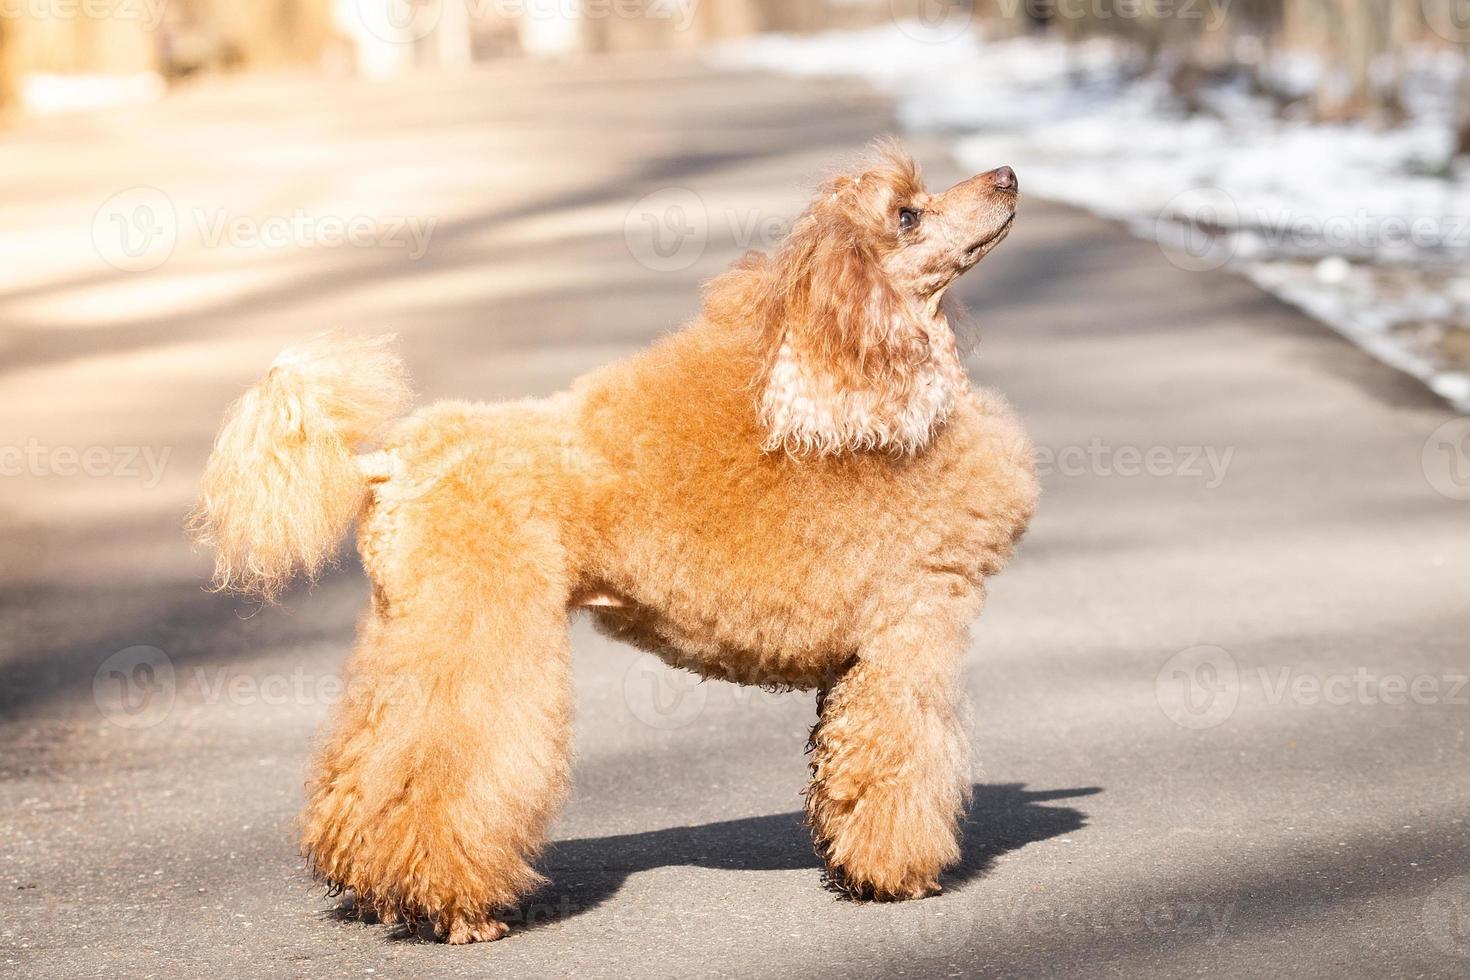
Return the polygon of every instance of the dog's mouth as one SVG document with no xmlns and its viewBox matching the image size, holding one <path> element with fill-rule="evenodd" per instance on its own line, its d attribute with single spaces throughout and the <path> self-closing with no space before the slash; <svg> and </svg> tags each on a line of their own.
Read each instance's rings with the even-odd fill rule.
<svg viewBox="0 0 1470 980">
<path fill-rule="evenodd" d="M 962 259 L 967 266 L 975 262 L 1004 238 L 1009 232 L 1014 222 L 1016 214 L 1013 210 L 1003 224 L 995 232 L 971 246 L 962 254 Z"/>
</svg>

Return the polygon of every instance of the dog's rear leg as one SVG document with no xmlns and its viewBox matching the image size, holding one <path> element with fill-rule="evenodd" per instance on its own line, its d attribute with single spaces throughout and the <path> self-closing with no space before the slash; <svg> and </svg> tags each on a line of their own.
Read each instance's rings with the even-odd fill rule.
<svg viewBox="0 0 1470 980">
<path fill-rule="evenodd" d="M 346 694 L 316 762 L 304 822 L 303 844 L 316 872 L 337 888 L 348 889 L 386 921 L 427 919 L 451 943 L 496 939 L 508 930 L 492 915 L 495 908 L 513 903 L 543 881 L 531 865 L 543 844 L 546 826 L 565 797 L 569 775 L 571 692 L 562 555 L 550 531 L 487 502 L 476 502 L 472 521 L 437 507 L 424 508 L 424 527 L 404 520 L 373 563 L 388 570 L 347 672 Z"/>
<path fill-rule="evenodd" d="M 958 662 L 964 644 L 966 615 L 961 609 L 917 611 L 873 638 L 837 682 L 820 696 L 818 722 L 812 733 L 812 779 L 805 793 L 808 822 L 832 883 L 855 897 L 887 900 L 922 897 L 939 890 L 938 873 L 959 859 L 958 824 L 970 792 L 968 738 L 961 720 Z"/>
</svg>

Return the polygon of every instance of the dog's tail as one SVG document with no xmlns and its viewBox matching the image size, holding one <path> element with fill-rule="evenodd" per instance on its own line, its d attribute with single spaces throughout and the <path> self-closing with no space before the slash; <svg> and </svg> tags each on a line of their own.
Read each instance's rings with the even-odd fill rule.
<svg viewBox="0 0 1470 980">
<path fill-rule="evenodd" d="M 188 524 L 197 541 L 215 550 L 215 587 L 273 600 L 296 573 L 315 576 L 335 555 L 336 547 L 360 513 L 368 485 L 353 455 L 407 410 L 411 397 L 403 364 L 392 348 L 392 336 L 360 340 L 326 334 L 282 352 L 266 376 L 228 409 L 205 470 L 201 499 Z"/>
</svg>

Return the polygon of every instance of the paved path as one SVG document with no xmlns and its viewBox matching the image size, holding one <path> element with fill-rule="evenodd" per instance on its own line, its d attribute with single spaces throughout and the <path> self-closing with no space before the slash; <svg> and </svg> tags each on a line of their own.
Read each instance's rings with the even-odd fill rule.
<svg viewBox="0 0 1470 980">
<path fill-rule="evenodd" d="M 824 892 L 798 816 L 811 699 L 690 683 L 578 628 L 577 785 L 546 862 L 555 884 L 526 910 L 530 925 L 495 945 L 448 949 L 341 919 L 303 874 L 291 832 L 309 741 L 327 709 L 365 584 L 350 568 L 262 613 L 199 590 L 206 563 L 183 546 L 177 529 L 221 408 L 288 340 L 329 326 L 398 331 L 424 395 L 496 398 L 551 392 L 585 369 L 636 349 L 695 310 L 697 285 L 794 214 L 817 172 L 892 124 L 885 104 L 846 85 L 709 74 L 683 62 L 630 61 L 331 86 L 311 97 L 273 81 L 204 90 L 105 121 L 58 121 L 0 140 L 0 445 L 29 447 L 19 473 L 0 482 L 0 854 L 0 972 L 23 977 L 1164 975 L 1463 976 L 1470 966 L 1470 829 L 1467 819 L 1467 507 L 1432 488 L 1421 454 L 1448 412 L 1413 385 L 1235 277 L 1179 271 L 1156 249 L 1097 219 L 1028 199 L 1012 239 L 963 285 L 984 336 L 971 368 L 1013 396 L 1048 455 L 1045 502 L 1017 563 L 996 585 L 968 663 L 979 765 L 964 866 L 940 898 L 905 905 L 853 906 Z M 636 201 L 652 193 L 653 214 L 705 233 L 653 253 Z M 1429 475 L 1452 491 L 1451 455 L 1431 445 Z M 935 146 L 918 146 L 937 183 L 957 177 Z M 285 220 L 290 248 L 249 247 Z M 129 256 L 119 234 L 165 229 Z M 403 219 L 435 222 L 424 254 Z M 347 227 L 374 247 L 333 244 Z"/>
</svg>

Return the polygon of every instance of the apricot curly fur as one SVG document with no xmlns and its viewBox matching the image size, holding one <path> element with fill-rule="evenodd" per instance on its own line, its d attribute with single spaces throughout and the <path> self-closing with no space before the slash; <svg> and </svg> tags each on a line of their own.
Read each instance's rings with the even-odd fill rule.
<svg viewBox="0 0 1470 980">
<path fill-rule="evenodd" d="M 406 374 L 386 341 L 322 337 L 286 354 L 229 412 L 206 470 L 193 533 L 216 552 L 216 585 L 274 599 L 293 575 L 318 573 L 352 523 L 373 596 L 345 671 L 346 690 L 316 751 L 301 826 L 302 851 L 330 894 L 351 893 L 360 914 L 413 928 L 424 922 L 450 944 L 499 939 L 509 927 L 496 916 L 543 883 L 535 864 L 570 783 L 572 712 L 568 612 L 586 604 L 602 629 L 681 668 L 739 683 L 819 692 L 805 810 L 829 883 L 856 898 L 899 899 L 930 895 L 959 854 L 958 829 L 970 782 L 960 669 L 968 625 L 984 601 L 984 580 L 1005 566 L 1034 509 L 1038 492 L 1031 444 L 1003 398 L 970 388 L 951 322 L 947 288 L 1007 235 L 1016 210 L 1015 177 L 1005 168 L 930 194 L 912 161 L 886 143 L 868 168 L 827 181 L 774 256 L 750 255 L 707 287 L 700 316 L 644 353 L 593 372 L 552 398 L 504 404 L 440 402 L 406 417 Z"/>
</svg>

